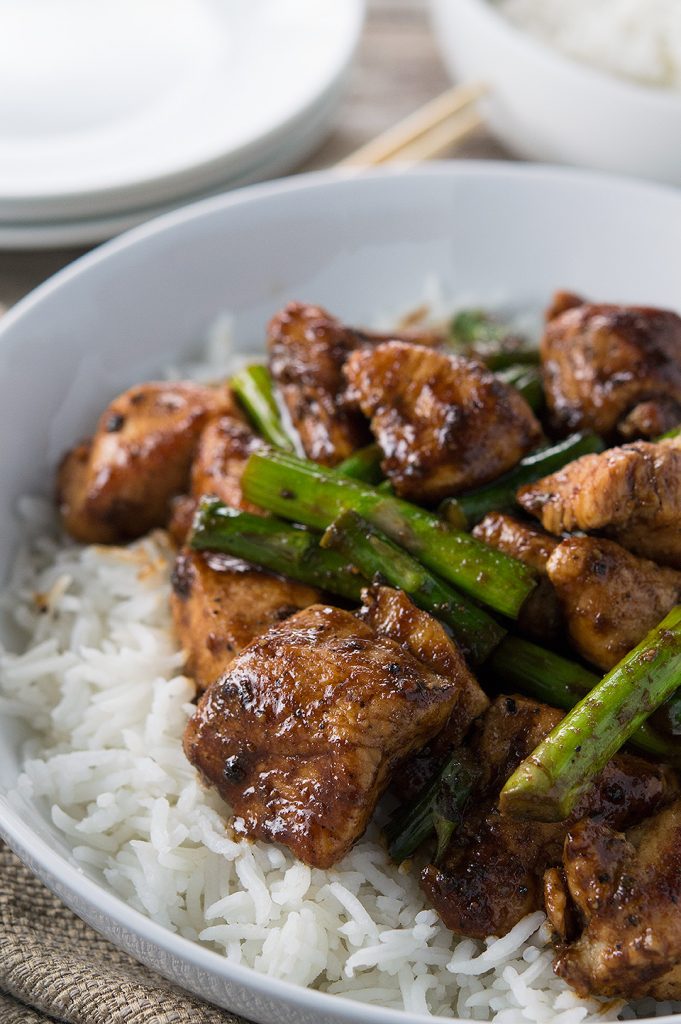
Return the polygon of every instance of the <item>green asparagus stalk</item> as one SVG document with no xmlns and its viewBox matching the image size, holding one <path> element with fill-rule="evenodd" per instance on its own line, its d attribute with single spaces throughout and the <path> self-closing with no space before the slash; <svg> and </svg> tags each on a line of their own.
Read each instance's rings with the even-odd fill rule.
<svg viewBox="0 0 681 1024">
<path fill-rule="evenodd" d="M 460 354 L 474 356 L 481 360 L 492 370 L 500 370 L 517 363 L 536 364 L 540 361 L 538 348 L 497 318 L 482 310 L 463 310 L 454 317 L 450 324 L 449 335 L 451 346 Z"/>
<path fill-rule="evenodd" d="M 232 509 L 215 498 L 203 498 L 195 517 L 190 543 L 194 549 L 221 551 L 282 575 L 342 596 L 351 600 L 360 600 L 362 590 L 368 583 L 345 558 L 334 551 L 320 549 L 317 535 L 278 520 Z"/>
<path fill-rule="evenodd" d="M 358 450 L 335 467 L 336 471 L 342 475 L 371 484 L 379 484 L 383 478 L 383 474 L 381 470 L 382 453 L 380 447 L 374 443 Z"/>
<path fill-rule="evenodd" d="M 366 579 L 381 578 L 392 586 L 402 590 L 422 609 L 429 612 L 449 626 L 455 639 L 474 664 L 480 664 L 488 657 L 507 632 L 492 617 L 454 589 L 433 575 L 409 554 L 353 511 L 347 509 L 326 531 L 321 541 L 322 548 L 332 548 L 350 560 Z"/>
<path fill-rule="evenodd" d="M 586 454 L 604 451 L 604 443 L 597 435 L 590 433 L 576 433 L 558 443 L 534 452 L 522 459 L 515 468 L 486 486 L 453 499 L 446 499 L 439 511 L 449 522 L 452 517 L 459 524 L 462 518 L 472 527 L 490 511 L 512 511 L 516 507 L 516 493 L 521 486 L 535 481 L 558 470 L 570 462 Z"/>
<path fill-rule="evenodd" d="M 463 818 L 466 807 L 480 775 L 478 767 L 474 764 L 468 751 L 462 749 L 454 752 L 434 778 L 407 808 L 400 807 L 389 822 L 385 829 L 389 853 L 394 860 L 399 863 L 413 855 L 421 844 L 435 831 L 438 839 L 435 863 L 440 860 L 446 849 L 453 834 Z"/>
<path fill-rule="evenodd" d="M 485 674 L 490 680 L 494 680 L 507 692 L 516 690 L 545 703 L 568 711 L 599 684 L 601 678 L 584 666 L 520 637 L 507 635 L 493 651 L 484 666 Z M 632 734 L 631 741 L 640 750 L 654 757 L 670 759 L 678 752 L 678 744 L 674 739 L 655 730 L 647 721 Z M 672 698 L 662 707 L 681 718 L 681 696 Z"/>
<path fill-rule="evenodd" d="M 544 392 L 541 372 L 538 367 L 518 364 L 503 370 L 497 371 L 496 375 L 507 384 L 518 390 L 527 403 L 534 412 L 539 412 L 544 404 Z"/>
<path fill-rule="evenodd" d="M 361 483 L 340 477 L 335 471 L 327 471 L 313 463 L 275 451 L 268 453 L 254 453 L 248 460 L 241 480 L 244 497 L 264 509 L 282 517 L 318 529 L 326 529 L 345 509 L 353 509 L 420 560 L 424 565 L 482 603 L 511 618 L 517 617 L 523 603 L 536 585 L 536 576 L 528 566 L 449 526 L 436 516 L 414 505 Z"/>
<path fill-rule="evenodd" d="M 647 718 L 678 688 L 681 680 L 681 605 L 675 607 L 656 628 L 605 677 L 580 703 L 575 706 L 507 781 L 500 795 L 500 810 L 508 817 L 545 821 L 561 821 L 566 819 L 595 776 Z"/>
<path fill-rule="evenodd" d="M 279 410 L 275 399 L 272 379 L 268 369 L 264 365 L 256 364 L 244 368 L 229 381 L 233 390 L 255 428 L 264 439 L 276 447 L 289 452 L 295 451 L 295 446 L 284 430 Z"/>
<path fill-rule="evenodd" d="M 377 576 L 408 593 L 417 605 L 443 621 L 474 664 L 484 663 L 487 674 L 507 687 L 568 710 L 598 683 L 598 677 L 584 667 L 518 637 L 504 636 L 505 630 L 489 615 L 430 573 L 395 544 L 367 527 L 363 535 L 356 515 L 346 513 L 327 533 L 325 544 L 338 543 L 340 552 L 319 546 L 316 535 L 273 518 L 266 518 L 228 508 L 215 498 L 203 499 L 195 520 L 191 546 L 201 550 L 217 550 L 294 579 L 353 600 L 360 600 L 362 587 Z M 657 734 L 647 722 L 631 738 L 642 751 L 671 760 L 677 741 Z M 680 717 L 681 698 L 674 697 L 659 709 Z M 348 519 L 361 533 L 348 534 Z"/>
</svg>

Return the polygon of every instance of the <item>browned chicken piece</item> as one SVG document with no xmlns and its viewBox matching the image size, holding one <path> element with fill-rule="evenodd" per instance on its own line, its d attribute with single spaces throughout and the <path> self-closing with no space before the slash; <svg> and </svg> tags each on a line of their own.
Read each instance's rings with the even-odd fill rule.
<svg viewBox="0 0 681 1024">
<path fill-rule="evenodd" d="M 458 934 L 478 938 L 505 934 L 528 913 L 544 908 L 543 878 L 546 868 L 559 864 L 566 831 L 584 816 L 620 828 L 642 819 L 678 794 L 678 782 L 672 770 L 626 754 L 620 754 L 607 765 L 592 790 L 580 801 L 568 822 L 548 823 L 517 821 L 501 816 L 496 805 L 501 787 L 518 765 L 559 722 L 563 713 L 526 698 L 516 696 L 498 698 L 483 718 L 479 736 L 470 744 L 475 761 L 484 768 L 484 778 L 440 865 L 428 865 L 422 873 L 421 884 L 446 926 Z"/>
<path fill-rule="evenodd" d="M 295 613 L 319 600 L 319 592 L 314 588 L 269 574 L 228 556 L 215 553 L 201 553 L 184 547 L 178 554 L 172 577 L 171 606 L 176 635 L 187 654 L 186 670 L 194 680 L 198 690 L 202 691 L 221 676 L 235 657 L 254 639 Z"/>
<path fill-rule="evenodd" d="M 559 542 L 555 538 L 529 523 L 525 523 L 512 516 L 499 512 L 490 512 L 474 528 L 472 532 L 475 537 L 531 566 L 539 575 L 538 583 L 521 609 L 518 619 L 519 629 L 530 636 L 545 643 L 549 640 L 560 641 L 564 630 L 563 616 L 553 588 L 546 574 L 546 563 Z"/>
<path fill-rule="evenodd" d="M 429 502 L 486 483 L 514 466 L 541 439 L 541 429 L 527 403 L 516 390 L 508 386 L 478 362 L 399 341 L 393 341 L 353 352 L 344 367 L 348 383 L 348 400 L 357 404 L 371 421 L 372 430 L 384 454 L 383 469 L 399 495 Z"/>
<path fill-rule="evenodd" d="M 569 309 L 582 306 L 584 303 L 584 297 L 568 291 L 560 290 L 555 292 L 545 314 L 545 320 L 547 324 L 556 317 Z"/>
<path fill-rule="evenodd" d="M 659 424 L 672 418 L 670 426 L 681 421 L 681 318 L 675 313 L 651 308 L 583 303 L 575 304 L 576 297 L 560 293 L 553 302 L 541 345 L 544 385 L 550 417 L 555 428 L 564 432 L 591 429 L 605 436 L 615 433 L 621 421 L 626 420 L 625 435 L 630 437 L 635 429 L 654 431 L 643 436 L 658 436 Z M 651 400 L 663 402 L 654 415 L 650 408 Z M 635 411 L 642 402 L 648 410 Z"/>
<path fill-rule="evenodd" d="M 580 821 L 569 831 L 565 843 L 563 862 L 565 884 L 563 898 L 572 902 L 578 937 L 560 948 L 555 965 L 556 973 L 567 980 L 580 996 L 594 995 L 632 999 L 650 996 L 659 1000 L 681 1000 L 681 801 L 677 801 L 624 836 L 602 822 Z"/>
<path fill-rule="evenodd" d="M 326 466 L 334 466 L 368 441 L 367 424 L 361 415 L 343 405 L 341 397 L 345 385 L 342 368 L 349 353 L 366 339 L 341 323 L 321 308 L 296 302 L 289 304 L 271 320 L 268 329 L 268 341 L 271 373 L 280 390 L 306 454 L 311 459 Z"/>
<path fill-rule="evenodd" d="M 245 424 L 230 416 L 226 416 L 211 422 L 201 434 L 191 472 L 191 495 L 197 499 L 205 495 L 215 495 L 228 505 L 239 510 L 257 513 L 263 511 L 243 498 L 241 487 L 241 477 L 247 461 L 252 453 L 263 449 L 265 443 Z"/>
<path fill-rule="evenodd" d="M 681 424 L 681 408 L 675 400 L 663 397 L 642 402 L 635 407 L 618 425 L 618 432 L 623 440 L 634 440 L 638 438 L 657 438 Z"/>
<path fill-rule="evenodd" d="M 621 545 L 639 555 L 681 571 L 681 529 L 679 522 L 675 523 L 671 522 L 663 525 L 653 525 L 645 521 L 640 521 L 625 528 L 609 531 L 618 541 Z"/>
<path fill-rule="evenodd" d="M 547 572 L 563 612 L 572 644 L 585 659 L 607 671 L 615 665 L 645 637 L 681 599 L 681 573 L 633 555 L 617 543 L 602 538 L 586 537 L 573 537 L 565 540 L 556 547 L 547 564 Z"/>
<path fill-rule="evenodd" d="M 545 529 L 554 534 L 579 530 L 604 532 L 634 552 L 681 570 L 681 436 L 653 444 L 641 441 L 582 457 L 555 473 L 520 489 L 517 498 L 523 508 L 540 519 Z"/>
<path fill-rule="evenodd" d="M 182 545 L 188 535 L 199 499 L 206 495 L 214 495 L 233 508 L 258 514 L 263 514 L 261 509 L 246 500 L 241 492 L 241 477 L 250 453 L 264 448 L 264 443 L 245 422 L 232 416 L 223 416 L 210 422 L 200 436 L 191 470 L 190 494 L 175 502 L 169 529 L 177 544 Z"/>
<path fill-rule="evenodd" d="M 227 387 L 209 387 L 187 382 L 150 382 L 135 387 L 116 398 L 100 417 L 94 438 L 68 452 L 58 469 L 57 500 L 66 530 L 77 540 L 90 543 L 113 543 L 133 539 L 156 527 L 164 526 L 169 518 L 171 498 L 187 490 L 191 463 L 200 434 L 209 420 L 233 408 L 233 400 Z"/>
<path fill-rule="evenodd" d="M 297 613 L 253 642 L 233 662 L 226 674 L 205 692 L 185 732 L 184 749 L 189 760 L 232 807 L 244 834 L 285 844 L 305 863 L 325 869 L 340 860 L 362 834 L 394 768 L 441 730 L 459 701 L 462 682 L 436 673 L 403 644 L 377 631 L 350 612 L 319 604 Z"/>
<path fill-rule="evenodd" d="M 473 536 L 529 565 L 539 573 L 545 575 L 547 562 L 559 542 L 556 538 L 546 533 L 530 523 L 525 523 L 510 515 L 499 512 L 490 512 L 472 529 Z"/>
<path fill-rule="evenodd" d="M 431 779 L 452 748 L 460 744 L 470 729 L 471 725 L 489 706 L 489 700 L 468 668 L 461 652 L 437 619 L 416 607 L 403 592 L 388 587 L 374 586 L 365 591 L 363 597 L 364 604 L 359 616 L 378 633 L 387 635 L 408 648 L 414 656 L 424 662 L 428 667 L 446 678 L 457 680 L 459 688 L 458 698 L 443 729 L 427 744 L 417 751 L 403 766 L 394 780 L 402 800 L 410 800 Z"/>
</svg>

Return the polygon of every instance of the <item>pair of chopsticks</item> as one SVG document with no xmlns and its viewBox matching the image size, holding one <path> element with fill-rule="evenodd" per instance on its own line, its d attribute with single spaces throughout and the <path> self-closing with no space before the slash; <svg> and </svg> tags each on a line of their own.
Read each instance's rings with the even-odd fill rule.
<svg viewBox="0 0 681 1024">
<path fill-rule="evenodd" d="M 438 96 L 404 119 L 339 162 L 337 166 L 343 168 L 360 168 L 380 165 L 396 161 L 411 163 L 435 158 L 445 153 L 477 129 L 483 123 L 476 107 L 477 100 L 485 93 L 485 87 L 479 83 L 455 87 Z"/>
</svg>

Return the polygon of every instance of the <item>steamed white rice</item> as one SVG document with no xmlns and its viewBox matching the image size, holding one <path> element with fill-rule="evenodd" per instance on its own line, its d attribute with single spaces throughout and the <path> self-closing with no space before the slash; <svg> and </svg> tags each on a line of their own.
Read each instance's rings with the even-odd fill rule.
<svg viewBox="0 0 681 1024">
<path fill-rule="evenodd" d="M 415 877 L 392 866 L 374 829 L 335 869 L 326 872 L 306 867 L 281 847 L 232 839 L 225 823 L 227 809 L 215 795 L 203 788 L 181 750 L 181 735 L 192 709 L 193 685 L 182 673 L 183 658 L 173 639 L 169 611 L 169 576 L 174 552 L 161 531 L 127 548 L 83 547 L 42 535 L 20 559 L 3 606 L 29 639 L 24 652 L 2 654 L 0 711 L 24 718 L 39 734 L 30 744 L 19 785 L 22 795 L 43 802 L 47 813 L 72 846 L 75 859 L 128 903 L 165 926 L 270 975 L 392 1008 L 502 1022 L 520 1020 L 574 1024 L 593 1018 L 597 1005 L 580 1001 L 554 976 L 541 913 L 529 916 L 503 939 L 481 943 L 455 940 L 424 901 Z M 29 512 L 46 518 L 47 510 L 30 502 Z"/>
<path fill-rule="evenodd" d="M 481 942 L 457 938 L 443 926 L 419 889 L 417 876 L 390 863 L 375 824 L 342 862 L 329 871 L 308 868 L 281 847 L 231 837 L 227 808 L 215 794 L 203 787 L 182 752 L 181 737 L 193 707 L 194 686 L 182 673 L 184 658 L 172 634 L 169 601 L 173 548 L 162 530 L 127 547 L 80 546 L 59 535 L 52 506 L 34 498 L 19 503 L 27 540 L 0 601 L 0 613 L 14 642 L 0 650 L 0 713 L 25 720 L 32 730 L 19 783 L 20 795 L 38 803 L 68 843 L 78 864 L 132 906 L 170 929 L 265 974 L 391 1009 L 507 1024 L 571 1024 L 616 1018 L 621 1006 L 580 999 L 551 971 L 553 953 L 542 913 L 530 914 L 505 937 Z M 228 324 L 218 324 L 209 341 L 208 361 L 190 368 L 193 375 L 205 380 L 234 365 Z M 647 1003 L 641 1007 L 646 1016 L 681 1011 L 681 1005 Z"/>
<path fill-rule="evenodd" d="M 646 84 L 681 89 L 681 3 L 677 0 L 498 0 L 498 6 L 514 23 L 571 57 L 605 71 Z"/>
</svg>

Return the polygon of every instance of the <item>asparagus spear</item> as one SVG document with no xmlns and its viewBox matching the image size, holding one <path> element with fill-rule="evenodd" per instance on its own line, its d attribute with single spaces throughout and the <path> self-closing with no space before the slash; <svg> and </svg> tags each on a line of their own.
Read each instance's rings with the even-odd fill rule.
<svg viewBox="0 0 681 1024">
<path fill-rule="evenodd" d="M 264 439 L 276 447 L 291 452 L 295 451 L 295 446 L 284 430 L 279 410 L 275 399 L 272 379 L 268 369 L 264 365 L 255 364 L 245 368 L 232 378 L 230 384 L 252 423 Z"/>
<path fill-rule="evenodd" d="M 491 370 L 498 370 L 517 363 L 535 364 L 539 362 L 539 352 L 536 346 L 530 345 L 527 340 L 498 319 L 484 311 L 471 309 L 459 312 L 450 323 L 449 336 L 453 348 L 464 355 L 472 355 L 482 360 Z"/>
<path fill-rule="evenodd" d="M 496 375 L 507 384 L 518 390 L 533 411 L 538 413 L 544 405 L 544 394 L 541 371 L 538 367 L 517 364 L 496 372 Z"/>
<path fill-rule="evenodd" d="M 380 447 L 374 443 L 358 450 L 335 467 L 336 471 L 342 475 L 371 484 L 379 484 L 383 477 L 381 469 L 382 453 Z"/>
<path fill-rule="evenodd" d="M 554 472 L 570 462 L 586 454 L 604 451 L 604 444 L 597 435 L 588 432 L 574 434 L 562 441 L 532 453 L 521 460 L 515 468 L 491 483 L 454 499 L 446 499 L 439 510 L 449 522 L 452 518 L 459 525 L 463 517 L 470 527 L 492 511 L 509 511 L 516 507 L 516 495 L 518 488 Z"/>
<path fill-rule="evenodd" d="M 367 580 L 381 577 L 391 585 L 406 592 L 417 606 L 429 612 L 449 626 L 456 640 L 475 664 L 483 663 L 507 632 L 493 618 L 451 587 L 434 576 L 409 554 L 351 510 L 346 510 L 326 531 L 321 541 L 322 548 L 333 548 L 351 561 Z"/>
<path fill-rule="evenodd" d="M 569 710 L 600 683 L 600 677 L 582 665 L 524 639 L 516 636 L 507 635 L 493 651 L 485 663 L 484 669 L 487 677 L 500 683 L 506 691 L 517 690 L 555 707 Z M 671 759 L 677 752 L 678 744 L 675 740 L 656 731 L 647 721 L 632 734 L 631 741 L 642 751 L 654 757 Z M 672 698 L 662 707 L 672 715 L 681 716 L 681 695 Z"/>
<path fill-rule="evenodd" d="M 414 505 L 306 461 L 281 452 L 255 453 L 248 460 L 241 480 L 244 496 L 264 509 L 282 517 L 318 529 L 326 529 L 345 509 L 353 509 L 418 558 L 426 566 L 484 604 L 512 618 L 517 616 L 523 603 L 536 584 L 536 576 L 530 568 L 516 560 L 493 549 L 465 533 L 451 528 L 436 516 Z"/>
<path fill-rule="evenodd" d="M 520 766 L 507 782 L 500 795 L 500 810 L 510 817 L 549 821 L 562 821 L 568 816 L 595 776 L 637 729 L 679 686 L 681 679 L 681 605 L 679 605 L 582 700 L 566 716 L 550 734 Z"/>
<path fill-rule="evenodd" d="M 440 860 L 457 826 L 463 817 L 465 809 L 480 774 L 468 751 L 462 749 L 454 752 L 433 779 L 407 808 L 400 807 L 390 820 L 385 830 L 390 855 L 398 863 L 410 857 L 435 829 L 438 841 L 435 862 Z"/>
<path fill-rule="evenodd" d="M 190 543 L 195 549 L 221 551 L 280 574 L 353 600 L 359 600 L 367 582 L 345 558 L 334 551 L 320 549 L 317 535 L 275 519 L 235 510 L 225 505 L 218 498 L 203 498 L 195 517 Z"/>
</svg>

